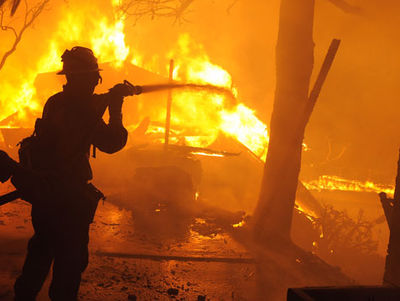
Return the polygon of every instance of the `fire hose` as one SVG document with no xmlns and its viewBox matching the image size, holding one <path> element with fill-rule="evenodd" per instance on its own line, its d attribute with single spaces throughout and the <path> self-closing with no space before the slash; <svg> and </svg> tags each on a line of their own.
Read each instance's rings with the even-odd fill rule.
<svg viewBox="0 0 400 301">
<path fill-rule="evenodd" d="M 129 81 L 125 80 L 124 82 L 127 86 L 131 87 L 133 91 L 132 95 L 138 95 L 148 93 L 161 91 L 178 89 L 182 90 L 184 89 L 198 91 L 206 91 L 212 93 L 222 94 L 236 102 L 236 98 L 230 89 L 223 87 L 213 85 L 209 84 L 204 84 L 182 83 L 176 83 L 154 84 L 136 86 L 130 83 Z"/>
</svg>

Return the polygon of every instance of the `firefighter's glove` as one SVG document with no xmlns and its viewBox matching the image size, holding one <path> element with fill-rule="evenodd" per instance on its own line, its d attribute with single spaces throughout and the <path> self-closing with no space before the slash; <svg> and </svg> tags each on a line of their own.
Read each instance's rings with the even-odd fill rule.
<svg viewBox="0 0 400 301">
<path fill-rule="evenodd" d="M 118 96 L 123 97 L 129 96 L 138 95 L 142 93 L 142 87 L 140 86 L 136 86 L 125 80 L 124 82 L 116 85 L 112 88 L 110 89 L 110 93 L 111 93 Z"/>
<path fill-rule="evenodd" d="M 109 109 L 110 117 L 119 116 L 121 115 L 122 106 L 124 97 L 129 95 L 130 93 L 129 87 L 128 87 L 123 84 L 118 84 L 109 90 L 109 93 L 111 97 L 109 105 Z"/>
<path fill-rule="evenodd" d="M 111 87 L 110 92 L 114 95 L 121 97 L 131 96 L 135 94 L 134 88 L 124 83 L 119 83 L 121 84 L 116 84 L 112 89 Z"/>
<path fill-rule="evenodd" d="M 123 98 L 127 96 L 137 95 L 141 93 L 143 89 L 139 86 L 135 86 L 133 85 L 129 82 L 125 80 L 123 83 L 116 84 L 114 87 L 109 90 L 109 92 L 111 96 L 111 100 L 109 106 L 109 111 L 111 119 L 117 118 L 115 119 L 121 118 L 121 112 L 122 108 Z"/>
</svg>

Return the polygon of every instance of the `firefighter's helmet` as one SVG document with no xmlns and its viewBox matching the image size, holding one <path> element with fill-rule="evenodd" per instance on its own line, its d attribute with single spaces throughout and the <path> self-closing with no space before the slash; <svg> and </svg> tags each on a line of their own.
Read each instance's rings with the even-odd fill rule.
<svg viewBox="0 0 400 301">
<path fill-rule="evenodd" d="M 89 73 L 102 71 L 100 70 L 98 65 L 97 60 L 91 49 L 84 47 L 79 46 L 75 46 L 70 50 L 66 49 L 61 57 L 63 64 L 63 69 L 56 74 L 60 74 L 58 75 L 66 74 Z"/>
</svg>

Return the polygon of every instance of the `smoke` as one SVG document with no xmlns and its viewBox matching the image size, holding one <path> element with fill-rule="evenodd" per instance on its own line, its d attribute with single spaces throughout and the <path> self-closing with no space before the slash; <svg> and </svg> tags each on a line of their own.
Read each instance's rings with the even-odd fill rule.
<svg viewBox="0 0 400 301">
<path fill-rule="evenodd" d="M 345 14 L 322 1 L 317 2 L 314 40 L 316 44 L 316 68 L 321 62 L 321 58 L 331 38 L 337 37 L 342 39 L 342 45 L 316 107 L 306 133 L 306 141 L 312 150 L 304 158 L 305 170 L 304 177 L 313 172 L 320 174 L 335 174 L 341 176 L 378 182 L 391 183 L 395 172 L 394 166 L 400 141 L 398 134 L 400 124 L 397 117 L 399 106 L 397 99 L 399 92 L 397 80 L 399 65 L 398 53 L 400 44 L 395 36 L 399 20 L 392 12 L 399 8 L 397 2 L 383 2 L 374 1 L 355 3 L 362 8 L 363 14 L 359 16 Z M 307 167 L 312 164 L 314 171 Z"/>
</svg>

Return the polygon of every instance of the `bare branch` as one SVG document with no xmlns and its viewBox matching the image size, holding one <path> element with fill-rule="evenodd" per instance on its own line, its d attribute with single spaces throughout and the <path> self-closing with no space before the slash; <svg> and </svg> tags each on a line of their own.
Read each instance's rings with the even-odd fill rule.
<svg viewBox="0 0 400 301">
<path fill-rule="evenodd" d="M 5 25 L 4 14 L 5 14 L 4 7 L 0 7 L 0 26 L 1 30 L 6 31 L 12 31 L 14 34 L 14 40 L 10 49 L 5 52 L 2 56 L 0 60 L 0 71 L 4 67 L 5 63 L 10 55 L 16 51 L 17 47 L 21 40 L 23 35 L 27 28 L 31 27 L 36 19 L 42 12 L 50 0 L 43 0 L 30 8 L 29 7 L 27 0 L 25 0 L 25 12 L 23 25 L 18 29 L 12 26 Z"/>
<path fill-rule="evenodd" d="M 184 16 L 187 12 L 189 7 L 195 0 L 122 0 L 119 4 L 117 10 L 124 16 L 133 18 L 135 21 L 135 23 L 140 19 L 144 17 L 149 17 L 152 19 L 160 17 L 168 17 L 176 19 L 174 22 L 181 21 L 185 20 Z"/>
<path fill-rule="evenodd" d="M 13 2 L 11 10 L 11 15 L 12 17 L 15 13 L 20 3 L 20 0 L 13 0 Z"/>
<path fill-rule="evenodd" d="M 320 253 L 329 254 L 332 249 L 337 253 L 350 252 L 357 252 L 365 254 L 373 254 L 377 250 L 378 243 L 373 236 L 373 232 L 374 222 L 366 220 L 362 210 L 360 210 L 358 216 L 355 218 L 350 218 L 346 212 L 337 210 L 330 205 L 326 205 L 320 217 L 315 220 L 315 227 L 322 230 L 323 235 L 318 244 Z"/>
<path fill-rule="evenodd" d="M 11 15 L 12 17 L 15 13 L 20 3 L 20 0 L 14 0 L 12 1 L 11 10 Z M 3 7 L 3 6 L 6 1 L 7 0 L 0 0 L 0 8 Z"/>
</svg>

